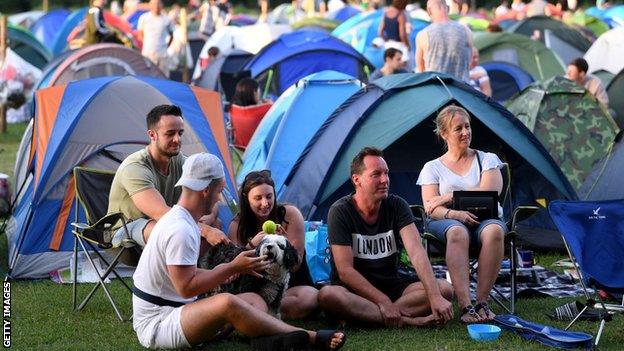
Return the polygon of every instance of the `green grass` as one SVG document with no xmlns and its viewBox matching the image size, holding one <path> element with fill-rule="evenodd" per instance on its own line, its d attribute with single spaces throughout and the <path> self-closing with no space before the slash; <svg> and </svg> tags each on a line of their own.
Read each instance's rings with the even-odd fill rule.
<svg viewBox="0 0 624 351">
<path fill-rule="evenodd" d="M 10 179 L 13 177 L 14 167 L 17 150 L 23 134 L 27 126 L 27 123 L 19 123 L 17 124 L 8 124 L 7 133 L 4 134 L 0 133 L 0 173 L 4 173 L 9 175 Z"/>
<path fill-rule="evenodd" d="M 12 292 L 12 348 L 19 350 L 142 350 L 130 322 L 119 322 L 103 293 L 99 291 L 83 311 L 73 312 L 71 306 L 71 285 L 60 285 L 46 279 L 33 281 L 13 281 L 11 286 Z M 345 350 L 540 350 L 547 348 L 538 343 L 525 340 L 505 331 L 497 342 L 479 343 L 470 339 L 464 326 L 455 319 L 441 329 L 404 329 L 400 330 L 347 328 L 348 340 Z M 566 323 L 550 321 L 545 315 L 555 307 L 573 299 L 535 298 L 519 300 L 517 307 L 519 315 L 526 319 L 563 328 Z M 12 175 L 16 150 L 26 125 L 9 125 L 9 133 L 0 135 L 0 171 Z M 624 342 L 624 318 L 617 318 L 608 324 L 601 343 L 601 350 L 622 350 Z M 125 316 L 131 315 L 131 295 L 116 281 L 108 285 Z M 217 343 L 212 343 L 200 348 L 207 350 L 232 350 L 249 349 L 245 339 L 235 334 L 231 339 Z M 6 238 L 3 234 L 0 238 L 0 271 L 7 272 L 7 247 Z M 562 256 L 552 254 L 537 256 L 539 264 L 548 267 Z M 597 324 L 580 321 L 575 330 L 596 333 Z M 307 328 L 324 328 L 322 321 L 292 322 Z M 80 284 L 78 296 L 83 296 L 92 288 L 93 284 Z"/>
</svg>

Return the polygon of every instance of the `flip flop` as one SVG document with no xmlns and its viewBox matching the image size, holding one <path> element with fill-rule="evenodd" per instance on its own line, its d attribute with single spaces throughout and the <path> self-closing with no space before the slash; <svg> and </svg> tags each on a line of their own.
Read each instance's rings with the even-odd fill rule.
<svg viewBox="0 0 624 351">
<path fill-rule="evenodd" d="M 484 320 L 482 316 L 481 318 L 483 322 L 487 322 L 491 321 L 496 315 L 492 312 L 487 303 L 488 302 L 481 302 L 483 303 L 479 303 L 474 306 L 475 311 L 480 317 L 480 313 L 479 312 L 483 310 L 488 317 Z M 494 315 L 494 317 L 493 318 L 489 318 L 490 313 Z"/>
<path fill-rule="evenodd" d="M 298 330 L 298 331 L 255 338 L 251 340 L 251 349 L 259 351 L 281 351 L 302 350 L 306 350 L 310 347 L 308 333 L 302 330 Z"/>
<path fill-rule="evenodd" d="M 334 350 L 338 350 L 344 346 L 346 339 L 346 335 L 343 331 L 337 330 L 320 330 L 316 332 L 315 345 L 318 350 L 328 350 L 326 351 Z M 331 348 L 331 341 L 333 338 L 335 333 L 339 333 L 338 332 L 343 334 L 342 340 L 335 348 Z"/>
<path fill-rule="evenodd" d="M 460 320 L 462 324 L 477 324 L 481 322 L 481 318 L 479 314 L 476 312 L 475 308 L 476 307 L 471 304 L 469 304 L 461 309 L 461 311 Z M 477 320 L 473 322 L 466 322 L 461 318 L 467 315 L 468 315 L 473 318 Z"/>
</svg>

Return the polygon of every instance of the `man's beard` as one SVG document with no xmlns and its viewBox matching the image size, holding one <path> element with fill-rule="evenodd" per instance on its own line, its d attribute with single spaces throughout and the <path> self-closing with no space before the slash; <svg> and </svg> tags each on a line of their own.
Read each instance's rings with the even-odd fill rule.
<svg viewBox="0 0 624 351">
<path fill-rule="evenodd" d="M 166 150 L 166 149 L 159 146 L 157 149 L 159 153 L 160 154 L 167 157 L 171 158 L 178 155 L 180 152 L 180 148 L 177 149 L 177 151 L 171 152 Z"/>
</svg>

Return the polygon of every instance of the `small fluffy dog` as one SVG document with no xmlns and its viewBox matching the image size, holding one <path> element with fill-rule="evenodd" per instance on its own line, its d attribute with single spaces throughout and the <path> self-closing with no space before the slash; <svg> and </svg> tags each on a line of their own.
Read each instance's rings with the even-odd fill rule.
<svg viewBox="0 0 624 351">
<path fill-rule="evenodd" d="M 271 263 L 267 269 L 260 273 L 264 276 L 260 278 L 250 275 L 242 275 L 231 283 L 224 284 L 205 295 L 210 296 L 222 292 L 227 292 L 235 294 L 250 292 L 258 293 L 265 301 L 271 310 L 276 314 L 283 294 L 288 288 L 290 276 L 290 271 L 298 262 L 297 251 L 283 235 L 266 235 L 256 249 L 256 256 L 265 255 Z M 222 263 L 230 262 L 246 248 L 222 243 L 208 249 L 207 253 L 199 259 L 199 268 L 211 269 Z"/>
</svg>

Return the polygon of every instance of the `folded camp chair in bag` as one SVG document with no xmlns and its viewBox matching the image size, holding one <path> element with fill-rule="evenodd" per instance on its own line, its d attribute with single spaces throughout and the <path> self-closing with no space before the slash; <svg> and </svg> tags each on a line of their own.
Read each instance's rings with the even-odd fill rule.
<svg viewBox="0 0 624 351">
<path fill-rule="evenodd" d="M 119 213 L 107 214 L 109 192 L 115 174 L 111 172 L 75 167 L 74 174 L 76 197 L 76 212 L 75 222 L 71 224 L 74 237 L 73 268 L 73 293 L 72 300 L 74 310 L 78 311 L 82 310 L 97 290 L 102 287 L 118 318 L 124 320 L 109 290 L 105 285 L 105 281 L 112 272 L 132 294 L 132 290 L 115 270 L 123 255 L 133 254 L 137 257 L 138 247 L 132 239 L 124 239 L 121 246 L 114 255 L 113 259 L 109 262 L 99 250 L 112 248 L 111 240 L 115 230 L 111 229 L 121 225 L 126 232 L 126 238 L 130 238 L 123 215 Z M 84 252 L 91 267 L 95 271 L 99 281 L 77 308 L 77 301 L 78 244 Z M 79 223 L 78 212 L 79 203 L 84 210 L 87 223 Z M 94 262 L 95 256 L 104 264 L 105 272 L 101 273 Z"/>
<path fill-rule="evenodd" d="M 516 294 L 517 288 L 516 276 L 518 265 L 516 253 L 516 239 L 518 235 L 516 231 L 516 224 L 521 221 L 531 216 L 537 212 L 539 208 L 535 206 L 518 206 L 513 209 L 512 215 L 506 220 L 508 231 L 505 236 L 505 244 L 508 248 L 510 263 L 510 278 L 511 296 L 508 298 L 494 286 L 493 291 L 489 294 L 492 299 L 507 312 L 513 314 L 515 313 L 515 303 L 517 300 Z M 423 226 L 423 230 L 421 234 L 421 238 L 426 251 L 430 255 L 430 245 L 432 244 L 445 253 L 445 243 L 441 241 L 434 235 L 428 232 L 427 227 L 427 216 L 424 206 L 417 205 L 410 206 L 414 215 L 422 220 Z M 503 179 L 503 187 L 500 196 L 501 204 L 506 208 L 505 204 L 512 204 L 511 193 L 511 177 L 509 165 L 504 162 L 501 172 Z M 478 247 L 471 246 L 469 255 L 470 279 L 476 282 Z"/>
<path fill-rule="evenodd" d="M 595 309 L 600 313 L 600 323 L 594 345 L 598 344 L 606 322 L 611 320 L 613 314 L 624 314 L 624 299 L 618 304 L 606 303 L 600 294 L 589 292 L 588 288 L 599 289 L 609 292 L 624 293 L 624 200 L 614 200 L 612 201 L 553 201 L 548 208 L 553 221 L 563 238 L 566 248 L 578 274 L 587 300 L 584 307 L 565 329 L 570 328 L 586 310 Z"/>
</svg>

